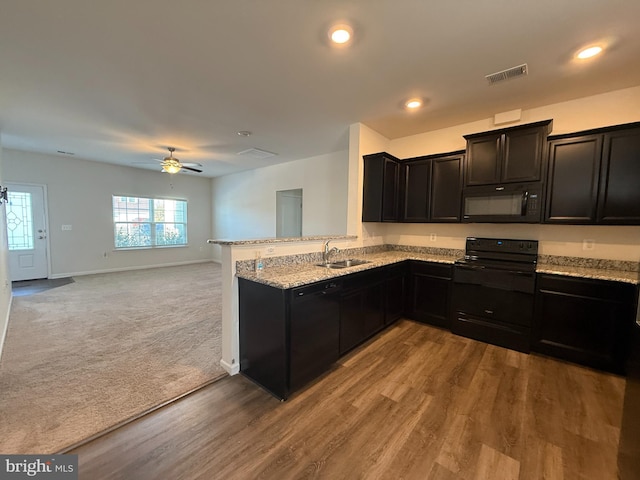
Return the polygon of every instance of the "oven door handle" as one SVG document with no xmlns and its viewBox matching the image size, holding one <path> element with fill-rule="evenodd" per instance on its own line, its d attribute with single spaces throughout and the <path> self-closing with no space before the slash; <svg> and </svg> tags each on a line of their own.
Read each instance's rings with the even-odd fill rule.
<svg viewBox="0 0 640 480">
<path fill-rule="evenodd" d="M 479 265 L 470 265 L 460 264 L 456 264 L 455 266 L 456 268 L 460 268 L 468 270 L 482 270 L 486 268 L 485 266 Z"/>
</svg>

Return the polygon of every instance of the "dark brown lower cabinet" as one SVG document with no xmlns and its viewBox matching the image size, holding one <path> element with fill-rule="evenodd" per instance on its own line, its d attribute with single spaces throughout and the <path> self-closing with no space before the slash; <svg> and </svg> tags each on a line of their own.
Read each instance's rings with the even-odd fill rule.
<svg viewBox="0 0 640 480">
<path fill-rule="evenodd" d="M 414 261 L 409 261 L 407 309 L 407 316 L 414 320 L 445 328 L 450 328 L 450 318 L 449 311 L 453 273 L 453 265 Z"/>
<path fill-rule="evenodd" d="M 385 281 L 384 268 L 376 269 L 350 275 L 344 278 L 342 291 L 340 297 L 340 327 L 339 350 L 340 354 L 344 354 L 376 333 L 385 326 Z"/>
<path fill-rule="evenodd" d="M 239 280 L 239 322 L 240 368 L 242 373 L 280 399 L 284 399 L 329 369 L 339 357 L 376 334 L 402 315 L 403 310 L 405 262 L 400 264 L 377 268 L 291 289 L 282 289 L 241 278 Z"/>
<path fill-rule="evenodd" d="M 240 366 L 242 374 L 260 385 L 280 399 L 286 399 L 290 394 L 329 369 L 339 356 L 339 301 L 340 281 L 329 280 L 292 289 L 282 289 L 239 278 L 239 324 Z"/>
<path fill-rule="evenodd" d="M 637 289 L 635 285 L 619 282 L 588 279 L 555 275 L 539 274 L 538 278 L 532 350 L 591 367 L 617 373 L 623 373 L 628 351 L 628 342 L 635 316 L 635 308 L 637 300 Z"/>
</svg>

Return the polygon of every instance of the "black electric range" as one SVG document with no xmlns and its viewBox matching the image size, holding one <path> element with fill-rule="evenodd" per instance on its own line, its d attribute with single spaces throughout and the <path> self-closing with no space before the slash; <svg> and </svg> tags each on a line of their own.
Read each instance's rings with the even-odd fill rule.
<svg viewBox="0 0 640 480">
<path fill-rule="evenodd" d="M 451 329 L 453 333 L 524 352 L 530 352 L 530 339 L 533 320 L 533 308 L 536 277 L 535 273 L 538 253 L 538 242 L 534 240 L 525 240 L 469 237 L 466 241 L 465 256 L 455 262 L 453 292 Z"/>
</svg>

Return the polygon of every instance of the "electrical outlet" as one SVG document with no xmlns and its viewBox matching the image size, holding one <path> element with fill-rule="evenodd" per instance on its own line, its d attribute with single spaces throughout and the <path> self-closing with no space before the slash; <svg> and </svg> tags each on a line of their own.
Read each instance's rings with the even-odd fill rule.
<svg viewBox="0 0 640 480">
<path fill-rule="evenodd" d="M 583 242 L 583 249 L 584 251 L 593 250 L 595 246 L 595 240 L 591 239 L 584 239 Z"/>
<path fill-rule="evenodd" d="M 72 225 L 62 225 L 61 227 L 62 231 L 71 231 L 72 229 Z"/>
<path fill-rule="evenodd" d="M 436 241 L 437 239 L 437 235 L 435 233 L 431 233 L 430 236 L 430 241 Z"/>
</svg>

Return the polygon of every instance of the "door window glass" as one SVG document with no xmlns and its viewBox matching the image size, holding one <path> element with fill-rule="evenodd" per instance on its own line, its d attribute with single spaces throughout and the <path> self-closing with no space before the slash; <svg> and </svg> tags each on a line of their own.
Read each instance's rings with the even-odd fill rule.
<svg viewBox="0 0 640 480">
<path fill-rule="evenodd" d="M 25 192 L 13 192 L 9 191 L 6 214 L 8 241 L 8 246 L 9 250 L 30 250 L 34 249 L 34 240 L 33 221 L 32 202 L 31 193 Z"/>
</svg>

